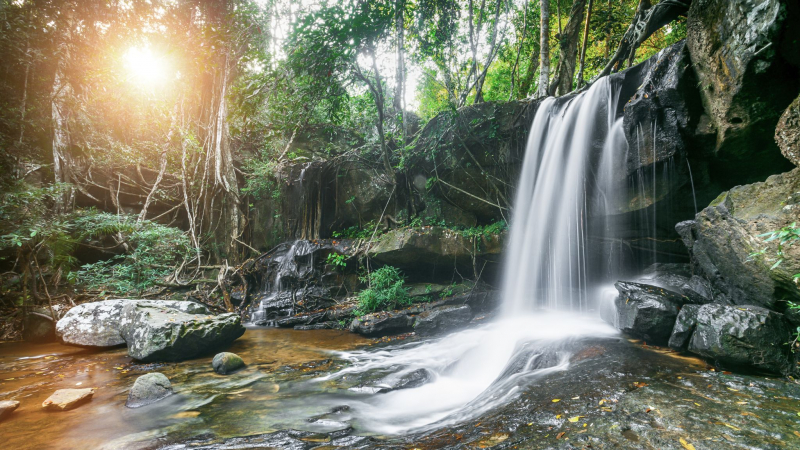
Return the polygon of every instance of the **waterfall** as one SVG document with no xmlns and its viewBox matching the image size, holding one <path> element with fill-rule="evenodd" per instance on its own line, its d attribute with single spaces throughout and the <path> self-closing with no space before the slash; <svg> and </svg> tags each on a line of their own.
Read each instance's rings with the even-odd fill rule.
<svg viewBox="0 0 800 450">
<path fill-rule="evenodd" d="M 381 385 L 353 387 L 350 414 L 356 427 L 380 434 L 400 434 L 440 428 L 476 418 L 518 397 L 524 388 L 549 375 L 569 368 L 571 356 L 585 345 L 582 340 L 617 336 L 617 330 L 599 320 L 596 313 L 610 297 L 609 284 L 618 274 L 619 246 L 618 220 L 610 214 L 619 210 L 619 188 L 625 188 L 628 145 L 617 113 L 620 82 L 603 77 L 588 90 L 568 98 L 547 98 L 540 105 L 531 128 L 513 210 L 505 271 L 502 311 L 496 321 L 434 340 L 396 345 L 375 350 L 343 352 L 339 356 L 352 362 L 349 366 L 316 381 L 344 381 L 365 374 L 379 375 L 389 379 L 423 373 L 428 381 L 420 386 L 375 395 Z"/>
<path fill-rule="evenodd" d="M 622 119 L 615 119 L 619 90 L 608 78 L 601 78 L 586 92 L 567 99 L 547 98 L 539 107 L 530 132 L 514 205 L 503 287 L 503 314 L 514 315 L 539 307 L 551 309 L 586 310 L 595 306 L 588 292 L 591 285 L 613 276 L 614 252 L 609 246 L 612 225 L 606 220 L 616 201 L 615 174 L 624 173 L 627 146 L 622 129 Z"/>
</svg>

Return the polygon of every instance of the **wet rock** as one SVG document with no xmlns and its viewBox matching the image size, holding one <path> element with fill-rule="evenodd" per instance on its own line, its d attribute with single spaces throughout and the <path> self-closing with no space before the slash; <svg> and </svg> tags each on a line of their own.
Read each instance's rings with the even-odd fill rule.
<svg viewBox="0 0 800 450">
<path fill-rule="evenodd" d="M 790 370 L 787 343 L 791 338 L 790 330 L 785 321 L 783 315 L 757 306 L 733 306 L 710 304 L 699 308 L 696 314 L 696 327 L 688 347 L 689 351 L 734 368 L 741 367 L 751 367 L 779 374 L 786 374 Z"/>
<path fill-rule="evenodd" d="M 672 332 L 680 307 L 690 300 L 686 297 L 659 287 L 629 282 L 620 281 L 614 285 L 620 294 L 615 301 L 617 313 L 617 326 L 620 330 L 633 336 L 639 337 L 653 344 L 666 344 Z"/>
<path fill-rule="evenodd" d="M 682 41 L 665 49 L 642 65 L 631 70 L 643 72 L 641 81 L 638 85 L 638 89 L 624 106 L 624 117 L 623 126 L 628 143 L 633 143 L 627 162 L 627 175 L 631 175 L 640 168 L 650 166 L 655 163 L 665 161 L 685 148 L 683 135 L 687 133 L 692 116 L 688 102 L 696 98 L 696 83 L 685 42 Z"/>
<path fill-rule="evenodd" d="M 783 155 L 788 159 L 796 166 L 800 166 L 800 96 L 783 112 L 775 132 L 775 139 Z"/>
<path fill-rule="evenodd" d="M 130 304 L 150 305 L 173 308 L 190 314 L 208 314 L 206 307 L 197 303 L 184 301 L 152 300 L 135 300 L 119 299 L 81 304 L 69 310 L 65 316 L 56 323 L 56 335 L 64 344 L 93 347 L 112 347 L 124 344 L 125 340 L 120 332 L 121 313 L 124 306 Z"/>
<path fill-rule="evenodd" d="M 345 327 L 337 321 L 328 321 L 307 325 L 298 325 L 294 326 L 294 330 L 310 330 L 333 329 L 341 329 Z"/>
<path fill-rule="evenodd" d="M 7 400 L 5 401 L 0 401 L 0 421 L 8 417 L 19 407 L 20 403 L 19 401 Z"/>
<path fill-rule="evenodd" d="M 173 394 L 173 390 L 170 380 L 163 374 L 155 372 L 143 375 L 137 378 L 133 386 L 130 391 L 125 405 L 130 408 L 136 408 L 156 402 Z"/>
<path fill-rule="evenodd" d="M 399 390 L 417 388 L 429 382 L 433 379 L 433 375 L 428 369 L 420 368 L 407 373 L 403 373 L 399 376 L 395 375 L 382 379 L 378 384 L 378 388 L 373 392 L 378 393 L 384 393 Z"/>
<path fill-rule="evenodd" d="M 767 242 L 762 234 L 778 230 L 795 222 L 800 211 L 800 168 L 770 177 L 764 182 L 736 187 L 722 194 L 707 207 L 697 215 L 694 221 L 682 222 L 676 226 L 690 254 L 697 271 L 710 281 L 713 287 L 724 296 L 724 300 L 715 297 L 716 302 L 727 301 L 741 305 L 756 305 L 775 309 L 779 300 L 800 300 L 800 291 L 793 281 L 793 275 L 800 272 L 800 246 L 789 246 L 784 249 L 784 262 L 772 270 L 772 266 L 777 260 L 777 241 Z"/>
<path fill-rule="evenodd" d="M 636 280 L 644 283 L 664 288 L 680 294 L 688 298 L 691 303 L 701 304 L 713 302 L 716 298 L 714 291 L 709 281 L 697 275 L 692 275 L 690 264 L 655 264 L 644 271 L 644 275 Z"/>
<path fill-rule="evenodd" d="M 468 305 L 463 305 L 459 306 L 447 306 L 438 308 L 423 312 L 416 317 L 414 324 L 414 332 L 422 336 L 429 336 L 435 334 L 444 333 L 458 329 L 468 324 L 472 317 L 472 311 Z"/>
<path fill-rule="evenodd" d="M 241 357 L 236 354 L 229 352 L 222 352 L 215 355 L 212 361 L 212 366 L 215 372 L 222 375 L 226 375 L 234 372 L 246 366 L 245 363 Z"/>
<path fill-rule="evenodd" d="M 687 42 L 694 68 L 697 73 L 701 95 L 711 125 L 717 132 L 717 157 L 729 160 L 739 160 L 742 169 L 754 172 L 765 166 L 781 167 L 786 164 L 774 144 L 773 135 L 778 118 L 798 92 L 798 42 L 800 31 L 795 25 L 800 19 L 800 11 L 795 0 L 766 0 L 755 2 L 748 0 L 694 0 L 691 5 L 687 22 Z"/>
<path fill-rule="evenodd" d="M 42 403 L 42 407 L 47 410 L 63 411 L 73 409 L 90 401 L 95 391 L 94 387 L 84 389 L 64 389 L 58 390 Z"/>
<path fill-rule="evenodd" d="M 479 242 L 474 243 L 460 232 L 440 227 L 423 227 L 421 228 L 407 228 L 394 230 L 383 235 L 369 248 L 369 256 L 379 263 L 391 265 L 402 269 L 407 275 L 412 276 L 419 273 L 425 273 L 430 280 L 431 273 L 444 268 L 451 271 L 454 265 L 466 271 L 472 271 L 473 257 L 492 262 L 499 261 L 506 233 L 477 237 Z"/>
<path fill-rule="evenodd" d="M 404 311 L 397 311 L 393 312 L 380 312 L 369 314 L 353 319 L 349 327 L 350 331 L 369 337 L 376 337 L 407 332 L 412 330 L 414 319 Z"/>
<path fill-rule="evenodd" d="M 687 350 L 691 337 L 695 329 L 697 320 L 697 312 L 701 306 L 697 305 L 691 305 L 687 304 L 682 307 L 678 315 L 673 329 L 668 342 L 668 346 L 673 349 L 680 351 Z"/>
<path fill-rule="evenodd" d="M 24 340 L 28 342 L 41 343 L 53 342 L 56 338 L 55 326 L 55 322 L 51 316 L 36 312 L 29 312 L 25 317 L 23 324 L 23 328 L 22 335 Z"/>
<path fill-rule="evenodd" d="M 127 304 L 122 313 L 125 323 L 121 332 L 125 336 L 129 355 L 135 359 L 142 361 L 178 361 L 188 359 L 227 345 L 246 332 L 239 315 L 232 313 L 223 314 L 216 316 L 185 313 L 176 309 L 143 304 Z"/>
</svg>

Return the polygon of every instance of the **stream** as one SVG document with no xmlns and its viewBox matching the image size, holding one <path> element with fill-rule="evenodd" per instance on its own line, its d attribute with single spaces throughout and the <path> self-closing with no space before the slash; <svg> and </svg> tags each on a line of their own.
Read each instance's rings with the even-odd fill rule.
<svg viewBox="0 0 800 450">
<path fill-rule="evenodd" d="M 605 332 L 599 320 L 591 330 L 544 344 L 541 337 L 548 329 L 515 334 L 511 350 L 486 338 L 501 322 L 480 326 L 440 338 L 424 340 L 414 337 L 369 340 L 337 330 L 298 331 L 272 328 L 252 328 L 229 349 L 246 359 L 248 367 L 225 377 L 211 371 L 210 356 L 171 364 L 135 364 L 122 348 L 95 352 L 56 344 L 34 345 L 14 342 L 0 344 L 0 398 L 17 398 L 22 404 L 12 417 L 0 424 L 5 448 L 25 449 L 274 448 L 566 448 L 570 445 L 597 448 L 685 448 L 681 440 L 698 448 L 799 448 L 800 440 L 800 387 L 788 380 L 715 371 L 703 361 Z M 486 374 L 490 388 L 467 386 L 445 390 L 453 381 L 436 382 L 463 369 L 457 349 L 448 357 L 430 352 L 447 340 L 461 342 L 463 351 L 475 356 L 474 346 L 497 350 L 486 359 L 506 358 L 508 351 L 525 357 L 496 374 Z M 134 410 L 124 406 L 128 390 L 138 376 L 155 370 L 169 376 L 176 394 L 160 402 Z M 39 405 L 53 390 L 74 387 L 98 387 L 92 402 L 68 412 L 44 412 Z M 392 386 L 390 378 L 423 368 L 436 374 L 418 385 Z M 538 335 L 536 355 L 545 355 L 550 348 L 556 357 L 536 357 L 521 350 Z"/>
</svg>

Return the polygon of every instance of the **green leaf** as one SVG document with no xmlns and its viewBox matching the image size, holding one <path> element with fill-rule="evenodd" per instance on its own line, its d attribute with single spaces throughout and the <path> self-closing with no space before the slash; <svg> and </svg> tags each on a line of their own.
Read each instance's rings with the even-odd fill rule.
<svg viewBox="0 0 800 450">
<path fill-rule="evenodd" d="M 774 270 L 776 268 L 783 262 L 783 259 L 779 259 L 776 263 L 771 266 L 770 270 Z"/>
</svg>

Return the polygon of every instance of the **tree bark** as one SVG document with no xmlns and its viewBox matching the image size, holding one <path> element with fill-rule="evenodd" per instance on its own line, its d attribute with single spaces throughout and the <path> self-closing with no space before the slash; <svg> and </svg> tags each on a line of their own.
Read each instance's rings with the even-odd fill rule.
<svg viewBox="0 0 800 450">
<path fill-rule="evenodd" d="M 518 69 L 521 52 L 524 42 L 527 31 L 528 24 L 527 22 L 528 12 L 528 8 L 529 2 L 526 0 L 525 5 L 523 19 L 523 28 L 518 45 L 515 62 L 512 68 L 509 95 L 508 101 L 511 101 L 514 97 L 514 93 L 516 78 L 516 74 Z"/>
<path fill-rule="evenodd" d="M 573 81 L 581 25 L 586 4 L 586 0 L 574 0 L 572 5 L 568 22 L 564 31 L 559 40 L 560 56 L 556 69 L 554 79 L 548 90 L 549 95 L 563 95 L 572 91 Z"/>
<path fill-rule="evenodd" d="M 63 62 L 59 61 L 54 80 L 51 98 L 52 142 L 54 182 L 67 185 L 65 192 L 58 197 L 57 209 L 61 211 L 68 210 L 72 203 L 74 195 L 69 185 L 72 181 L 72 160 L 69 149 L 69 138 L 67 111 L 65 103 L 65 98 L 69 88 L 64 79 L 62 66 Z"/>
<path fill-rule="evenodd" d="M 631 23 L 623 36 L 618 48 L 614 55 L 597 78 L 608 75 L 622 67 L 624 62 L 632 63 L 635 57 L 636 49 L 648 38 L 659 29 L 681 16 L 686 16 L 692 0 L 663 0 L 652 7 L 649 0 L 641 0 Z"/>
<path fill-rule="evenodd" d="M 481 103 L 484 101 L 482 88 L 485 81 L 486 74 L 496 54 L 497 33 L 499 25 L 499 17 L 501 8 L 502 0 L 497 0 L 491 39 L 489 51 L 487 55 L 483 70 L 476 80 L 476 85 L 475 89 L 476 91 L 474 104 Z"/>
<path fill-rule="evenodd" d="M 549 26 L 550 17 L 549 8 L 549 0 L 541 0 L 541 15 L 540 38 L 540 49 L 539 53 L 540 59 L 540 73 L 538 91 L 538 96 L 543 97 L 548 95 L 548 88 L 550 73 L 550 63 L 549 40 L 550 29 Z"/>
<path fill-rule="evenodd" d="M 405 0 L 396 0 L 395 22 L 397 43 L 396 44 L 397 59 L 396 70 L 396 82 L 394 100 L 394 106 L 396 118 L 400 122 L 398 128 L 400 129 L 402 138 L 402 145 L 405 146 L 406 142 L 406 132 L 405 97 L 405 76 L 404 33 L 404 22 Z"/>
<path fill-rule="evenodd" d="M 581 88 L 584 83 L 583 76 L 585 65 L 586 48 L 588 44 L 588 39 L 591 16 L 593 4 L 593 0 L 589 0 L 587 10 L 583 39 L 581 50 L 580 63 L 577 79 L 577 88 Z"/>
</svg>

